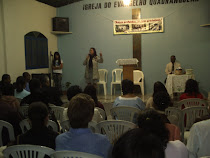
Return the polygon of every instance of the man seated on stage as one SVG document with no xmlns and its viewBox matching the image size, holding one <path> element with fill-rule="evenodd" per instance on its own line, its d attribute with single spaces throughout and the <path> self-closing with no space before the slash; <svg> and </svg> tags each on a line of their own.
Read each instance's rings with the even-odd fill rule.
<svg viewBox="0 0 210 158">
<path fill-rule="evenodd" d="M 166 65 L 166 67 L 165 71 L 166 75 L 170 74 L 174 74 L 174 73 L 177 68 L 181 67 L 180 63 L 176 62 L 176 58 L 173 54 L 171 57 L 171 62 Z"/>
</svg>

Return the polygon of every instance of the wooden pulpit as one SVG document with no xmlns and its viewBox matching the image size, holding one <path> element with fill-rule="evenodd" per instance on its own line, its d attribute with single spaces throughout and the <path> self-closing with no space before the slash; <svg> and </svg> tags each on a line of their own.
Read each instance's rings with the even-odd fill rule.
<svg viewBox="0 0 210 158">
<path fill-rule="evenodd" d="M 135 69 L 138 63 L 138 60 L 136 58 L 132 58 L 130 59 L 118 59 L 116 62 L 118 65 L 123 66 L 123 81 L 124 79 L 128 79 L 132 81 L 133 81 L 133 73 L 134 67 Z"/>
</svg>

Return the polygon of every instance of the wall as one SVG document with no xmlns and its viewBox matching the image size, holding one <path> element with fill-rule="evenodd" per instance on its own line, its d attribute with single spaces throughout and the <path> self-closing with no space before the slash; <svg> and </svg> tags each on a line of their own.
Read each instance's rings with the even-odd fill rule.
<svg viewBox="0 0 210 158">
<path fill-rule="evenodd" d="M 0 69 L 0 74 L 4 74 L 6 71 L 6 69 L 5 60 L 6 62 L 5 58 L 6 60 L 5 51 L 5 41 L 4 37 L 5 39 L 4 32 L 4 21 L 3 17 L 4 19 L 3 12 L 3 2 L 4 1 L 0 0 L 0 58 L 1 56 L 0 61 L 1 64 Z"/>
<path fill-rule="evenodd" d="M 210 1 L 204 0 L 200 0 L 197 2 L 157 5 L 149 5 L 149 0 L 147 0 L 147 5 L 140 7 L 141 9 L 142 18 L 149 18 L 164 17 L 164 33 L 142 34 L 142 67 L 145 77 L 145 85 L 146 93 L 152 93 L 153 85 L 158 80 L 163 82 L 165 80 L 166 76 L 164 72 L 166 64 L 170 61 L 170 56 L 174 54 L 181 63 L 183 68 L 193 68 L 196 78 L 200 83 L 201 90 L 205 95 L 210 89 L 210 74 L 208 68 L 210 64 L 209 60 L 210 56 L 210 28 L 199 27 L 202 24 L 210 22 L 209 15 L 209 11 Z M 83 10 L 83 4 L 96 3 L 99 1 L 86 0 L 66 6 L 57 9 L 57 16 L 62 17 L 69 17 L 70 23 L 70 30 L 74 34 L 58 36 L 58 47 L 64 61 L 64 67 L 63 82 L 70 81 L 73 85 L 77 84 L 84 88 L 85 84 L 84 75 L 85 67 L 81 64 L 87 55 L 90 47 L 95 47 L 98 52 L 102 51 L 104 58 L 104 64 L 99 64 L 99 68 L 104 68 L 109 71 L 108 82 L 108 91 L 110 94 L 111 70 L 120 67 L 114 62 L 120 58 L 132 58 L 132 35 L 113 35 L 113 25 L 112 20 L 123 20 L 132 18 L 132 9 L 137 7 L 126 7 L 116 8 L 112 7 L 107 9 L 89 10 Z M 102 0 L 101 3 L 106 2 L 105 0 Z"/>
<path fill-rule="evenodd" d="M 43 33 L 48 39 L 48 50 L 53 52 L 57 50 L 57 36 L 50 33 L 52 29 L 52 23 L 51 18 L 56 17 L 56 8 L 41 3 L 34 0 L 14 0 L 10 1 L 6 0 L 3 0 L 3 4 L 4 22 L 3 22 L 5 30 L 4 35 L 5 33 L 5 42 L 6 64 L 6 73 L 10 74 L 13 81 L 15 81 L 17 76 L 22 75 L 23 71 L 27 71 L 30 73 L 49 73 L 49 68 L 43 69 L 25 70 L 25 56 L 24 39 L 24 35 L 32 31 L 37 31 Z"/>
</svg>

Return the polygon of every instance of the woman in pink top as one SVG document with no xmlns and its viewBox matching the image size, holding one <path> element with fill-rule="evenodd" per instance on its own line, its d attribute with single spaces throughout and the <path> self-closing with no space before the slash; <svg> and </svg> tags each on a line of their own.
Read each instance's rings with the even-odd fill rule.
<svg viewBox="0 0 210 158">
<path fill-rule="evenodd" d="M 198 82 L 196 80 L 190 79 L 188 80 L 187 80 L 185 88 L 185 92 L 180 96 L 180 100 L 191 98 L 198 98 L 203 99 L 203 95 L 199 92 Z"/>
</svg>

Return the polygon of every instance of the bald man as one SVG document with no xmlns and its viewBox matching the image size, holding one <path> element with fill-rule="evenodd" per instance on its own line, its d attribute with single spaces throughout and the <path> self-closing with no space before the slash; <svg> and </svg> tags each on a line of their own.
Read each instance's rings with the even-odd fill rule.
<svg viewBox="0 0 210 158">
<path fill-rule="evenodd" d="M 173 54 L 170 59 L 172 61 L 166 65 L 166 67 L 165 71 L 166 75 L 170 74 L 174 74 L 175 70 L 179 67 L 181 67 L 180 63 L 176 62 L 176 58 Z"/>
</svg>

